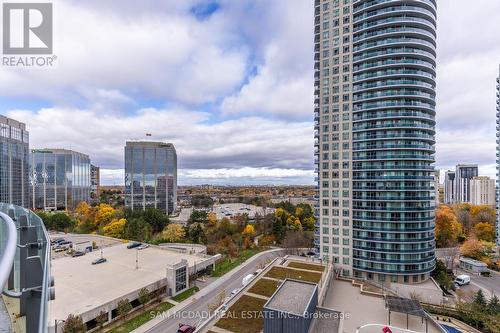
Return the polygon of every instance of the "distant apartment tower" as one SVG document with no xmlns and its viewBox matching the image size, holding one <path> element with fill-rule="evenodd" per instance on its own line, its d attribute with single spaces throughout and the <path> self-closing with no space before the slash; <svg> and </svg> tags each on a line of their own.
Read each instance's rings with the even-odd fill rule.
<svg viewBox="0 0 500 333">
<path fill-rule="evenodd" d="M 470 184 L 471 190 L 471 204 L 476 205 L 486 205 L 495 206 L 496 201 L 495 198 L 496 189 L 495 188 L 495 180 L 488 177 L 482 176 L 478 176 L 480 177 L 475 177 L 471 180 Z"/>
<path fill-rule="evenodd" d="M 455 203 L 455 171 L 453 171 L 449 170 L 445 172 L 444 187 L 444 203 L 447 204 L 451 204 Z"/>
<path fill-rule="evenodd" d="M 455 203 L 471 203 L 471 192 L 470 183 L 472 179 L 478 175 L 478 164 L 459 164 L 456 166 L 455 177 Z"/>
<path fill-rule="evenodd" d="M 64 149 L 32 149 L 30 156 L 31 207 L 35 210 L 39 209 L 48 210 L 73 210 L 81 201 L 90 202 L 90 159 L 88 155 L 70 150 Z"/>
<path fill-rule="evenodd" d="M 499 75 L 496 80 L 496 91 L 497 89 L 496 96 L 496 123 L 497 123 L 496 127 L 497 131 L 496 135 L 497 151 L 496 155 L 497 157 L 497 184 L 496 188 L 497 190 L 496 194 L 497 208 L 497 245 L 500 245 L 500 69 L 499 71 Z"/>
<path fill-rule="evenodd" d="M 12 204 L 24 207 L 29 207 L 29 178 L 28 174 L 29 170 L 28 158 L 29 154 L 29 134 L 26 129 L 25 124 L 4 116 L 0 115 L 0 202 Z"/>
<path fill-rule="evenodd" d="M 435 265 L 434 242 L 435 198 L 434 178 L 436 42 L 436 0 L 314 0 L 314 104 L 315 154 L 317 193 L 315 246 L 323 259 L 332 263 L 341 274 L 369 280 L 415 283 L 427 280 Z"/>
<path fill-rule="evenodd" d="M 100 193 L 100 167 L 91 164 L 90 169 L 91 190 L 90 193 L 91 199 L 95 202 L 99 201 Z"/>
<path fill-rule="evenodd" d="M 134 209 L 158 208 L 167 214 L 171 214 L 176 210 L 177 204 L 177 157 L 174 145 L 170 143 L 142 141 L 127 141 L 125 148 L 125 201 L 127 206 Z"/>
<path fill-rule="evenodd" d="M 435 205 L 438 206 L 439 206 L 440 202 L 439 198 L 440 180 L 440 171 L 441 170 L 437 169 L 433 172 L 433 182 L 435 198 Z"/>
</svg>

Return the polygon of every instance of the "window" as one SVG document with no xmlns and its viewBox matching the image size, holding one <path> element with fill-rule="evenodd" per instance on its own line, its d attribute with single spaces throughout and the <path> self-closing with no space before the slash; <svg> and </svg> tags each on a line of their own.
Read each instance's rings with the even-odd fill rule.
<svg viewBox="0 0 500 333">
<path fill-rule="evenodd" d="M 175 289 L 176 293 L 177 293 L 187 288 L 187 281 L 186 266 L 183 266 L 183 267 L 176 269 L 175 273 L 176 277 L 175 282 L 176 280 Z"/>
</svg>

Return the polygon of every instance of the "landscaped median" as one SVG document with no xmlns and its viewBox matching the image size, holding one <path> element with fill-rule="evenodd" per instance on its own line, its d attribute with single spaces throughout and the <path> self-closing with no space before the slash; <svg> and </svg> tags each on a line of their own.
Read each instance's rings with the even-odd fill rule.
<svg viewBox="0 0 500 333">
<path fill-rule="evenodd" d="M 112 329 L 107 332 L 110 333 L 127 333 L 131 332 L 137 328 L 151 320 L 153 316 L 152 313 L 155 314 L 162 313 L 174 307 L 174 304 L 167 301 L 156 306 L 148 309 L 144 312 L 123 323 L 123 324 Z"/>
<path fill-rule="evenodd" d="M 215 269 L 213 270 L 211 275 L 214 277 L 220 277 L 237 267 L 250 258 L 256 254 L 263 251 L 260 250 L 250 249 L 248 250 L 244 250 L 240 252 L 236 258 L 226 258 L 220 262 L 215 264 Z"/>
</svg>

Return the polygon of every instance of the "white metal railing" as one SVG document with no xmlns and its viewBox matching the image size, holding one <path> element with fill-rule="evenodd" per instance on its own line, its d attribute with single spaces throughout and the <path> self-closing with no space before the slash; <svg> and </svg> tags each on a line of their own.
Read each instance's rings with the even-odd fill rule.
<svg viewBox="0 0 500 333">
<path fill-rule="evenodd" d="M 1 248 L 0 251 L 4 251 L 0 257 L 0 286 L 2 291 L 10 275 L 13 265 L 16 252 L 17 244 L 17 230 L 16 226 L 14 222 L 7 214 L 0 212 L 0 219 L 2 224 L 5 229 L 5 236 L 1 236 L 5 242 L 5 246 L 2 250 Z"/>
</svg>

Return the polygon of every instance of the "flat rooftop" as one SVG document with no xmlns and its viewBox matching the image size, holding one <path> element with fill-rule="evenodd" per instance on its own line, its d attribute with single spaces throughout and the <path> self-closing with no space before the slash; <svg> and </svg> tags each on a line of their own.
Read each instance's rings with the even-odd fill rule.
<svg viewBox="0 0 500 333">
<path fill-rule="evenodd" d="M 309 304 L 314 293 L 317 288 L 316 284 L 300 281 L 286 279 L 266 304 L 264 308 L 280 311 L 297 315 L 303 316 L 306 311 Z"/>
<path fill-rule="evenodd" d="M 185 254 L 158 248 L 152 246 L 143 250 L 127 249 L 127 244 L 119 244 L 103 248 L 103 256 L 108 262 L 92 266 L 92 261 L 101 257 L 101 250 L 96 250 L 81 257 L 68 257 L 58 258 L 51 261 L 52 271 L 55 281 L 56 299 L 49 302 L 49 321 L 66 319 L 69 314 L 81 314 L 156 282 L 165 278 L 167 265 L 175 264 L 186 258 L 190 267 L 207 259 L 200 256 Z M 136 269 L 136 254 L 138 258 L 138 269 Z"/>
</svg>

